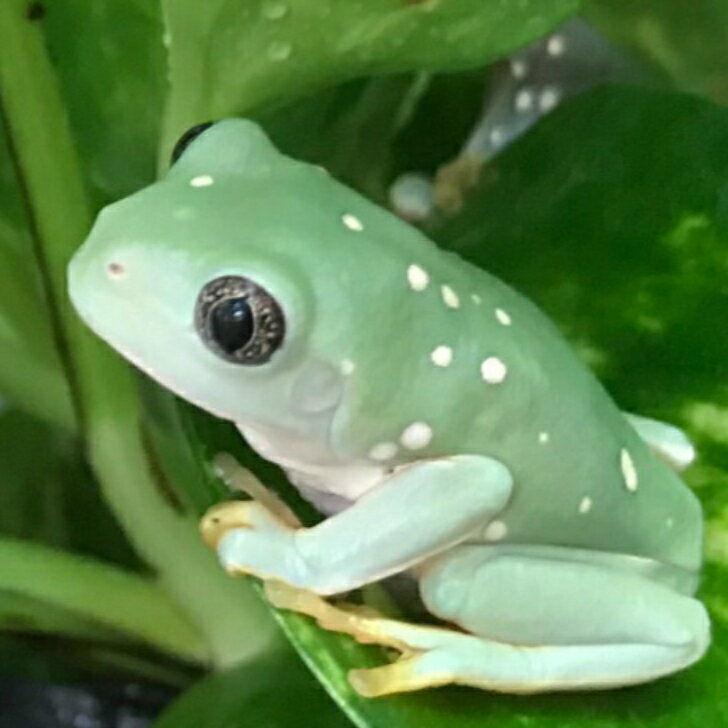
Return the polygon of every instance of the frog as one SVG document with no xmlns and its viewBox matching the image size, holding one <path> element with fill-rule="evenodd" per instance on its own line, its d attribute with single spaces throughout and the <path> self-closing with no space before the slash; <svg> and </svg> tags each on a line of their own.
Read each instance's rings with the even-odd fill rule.
<svg viewBox="0 0 728 728">
<path fill-rule="evenodd" d="M 621 411 L 551 319 L 515 288 L 430 241 L 421 231 L 336 180 L 322 168 L 284 155 L 254 121 L 234 117 L 198 126 L 183 137 L 163 178 L 104 209 L 68 267 L 68 287 L 73 306 L 88 327 L 140 370 L 185 400 L 236 426 L 253 450 L 277 465 L 323 518 L 307 528 L 264 498 L 223 501 L 202 517 L 201 534 L 228 573 L 261 578 L 274 605 L 311 616 L 323 627 L 399 653 L 381 666 L 350 670 L 349 681 L 362 696 L 374 697 L 453 684 L 509 693 L 604 689 L 647 682 L 688 667 L 704 654 L 710 644 L 710 620 L 696 594 L 701 566 L 702 522 L 701 504 L 679 474 L 696 456 L 691 440 L 675 426 Z M 398 575 L 413 581 L 431 621 L 352 608 L 331 600 Z"/>
<path fill-rule="evenodd" d="M 396 177 L 389 191 L 390 205 L 395 212 L 411 222 L 424 224 L 430 222 L 435 213 L 454 215 L 463 207 L 469 191 L 478 184 L 484 171 L 503 152 L 543 118 L 552 113 L 564 102 L 604 83 L 639 83 L 643 85 L 655 85 L 655 80 L 644 65 L 613 44 L 592 25 L 580 17 L 572 17 L 546 35 L 492 65 L 479 117 L 467 136 L 457 156 L 439 167 L 433 180 L 417 172 L 408 172 Z"/>
</svg>

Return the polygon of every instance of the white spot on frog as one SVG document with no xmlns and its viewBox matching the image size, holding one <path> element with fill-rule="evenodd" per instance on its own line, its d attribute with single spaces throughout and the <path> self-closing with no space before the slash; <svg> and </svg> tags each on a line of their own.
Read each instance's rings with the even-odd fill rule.
<svg viewBox="0 0 728 728">
<path fill-rule="evenodd" d="M 504 310 L 500 308 L 495 308 L 495 314 L 496 318 L 502 325 L 507 326 L 511 324 L 512 322 L 511 316 Z"/>
<path fill-rule="evenodd" d="M 481 304 L 482 300 L 480 296 L 476 294 L 471 294 L 471 299 L 474 304 L 479 305 Z"/>
<path fill-rule="evenodd" d="M 546 86 L 541 92 L 538 100 L 539 110 L 544 114 L 554 109 L 561 99 L 562 93 L 556 86 Z"/>
<path fill-rule="evenodd" d="M 505 135 L 503 130 L 499 127 L 495 127 L 490 131 L 489 135 L 489 139 L 493 147 L 497 149 L 503 144 Z"/>
<path fill-rule="evenodd" d="M 538 434 L 538 440 L 540 444 L 546 444 L 550 441 L 550 436 L 548 432 L 544 431 L 543 431 Z"/>
<path fill-rule="evenodd" d="M 423 422 L 414 422 L 404 429 L 400 437 L 400 441 L 405 448 L 412 450 L 416 450 L 424 448 L 431 442 L 433 435 L 432 428 L 427 424 Z"/>
<path fill-rule="evenodd" d="M 493 520 L 485 528 L 483 532 L 483 538 L 487 541 L 493 542 L 502 540 L 507 535 L 508 531 L 507 525 L 503 521 L 497 520 Z"/>
<path fill-rule="evenodd" d="M 626 488 L 633 492 L 637 490 L 638 484 L 638 477 L 634 463 L 629 451 L 623 448 L 620 452 L 620 466 Z"/>
<path fill-rule="evenodd" d="M 578 508 L 580 514 L 585 514 L 591 510 L 593 503 L 590 497 L 584 497 L 581 501 L 579 505 L 579 510 Z"/>
<path fill-rule="evenodd" d="M 422 291 L 426 289 L 430 282 L 429 274 L 420 266 L 413 264 L 408 267 L 407 274 L 408 281 L 411 288 L 416 291 Z"/>
<path fill-rule="evenodd" d="M 356 366 L 355 362 L 349 359 L 343 359 L 340 364 L 340 370 L 343 375 L 348 376 L 352 374 L 355 370 Z"/>
<path fill-rule="evenodd" d="M 503 382 L 507 375 L 507 367 L 498 357 L 489 357 L 481 363 L 481 375 L 484 381 L 491 384 L 497 384 Z"/>
<path fill-rule="evenodd" d="M 534 95 L 532 91 L 528 89 L 522 89 L 516 94 L 514 103 L 517 111 L 521 113 L 525 113 L 529 111 L 533 108 L 534 99 Z"/>
<path fill-rule="evenodd" d="M 447 285 L 443 285 L 441 288 L 441 292 L 442 298 L 446 306 L 455 309 L 459 308 L 460 304 L 459 296 L 455 292 L 451 287 Z"/>
<path fill-rule="evenodd" d="M 354 215 L 346 213 L 342 217 L 342 221 L 345 226 L 350 230 L 358 232 L 363 231 L 364 226 L 360 219 Z"/>
<path fill-rule="evenodd" d="M 198 188 L 210 186 L 214 183 L 214 178 L 210 175 L 200 175 L 191 179 L 189 183 L 193 187 Z"/>
<path fill-rule="evenodd" d="M 528 68 L 527 64 L 524 60 L 515 58 L 510 60 L 510 69 L 512 74 L 514 78 L 519 79 L 524 79 L 528 72 Z"/>
<path fill-rule="evenodd" d="M 389 460 L 397 454 L 398 448 L 396 444 L 392 442 L 382 442 L 374 445 L 369 452 L 369 457 L 374 460 L 380 462 Z"/>
<path fill-rule="evenodd" d="M 562 55 L 565 50 L 565 38 L 560 35 L 554 35 L 548 39 L 547 46 L 547 50 L 548 54 L 554 57 Z"/>
<path fill-rule="evenodd" d="M 430 355 L 431 360 L 436 366 L 443 367 L 447 367 L 452 363 L 453 357 L 453 352 L 451 347 L 442 345 L 435 348 Z"/>
</svg>

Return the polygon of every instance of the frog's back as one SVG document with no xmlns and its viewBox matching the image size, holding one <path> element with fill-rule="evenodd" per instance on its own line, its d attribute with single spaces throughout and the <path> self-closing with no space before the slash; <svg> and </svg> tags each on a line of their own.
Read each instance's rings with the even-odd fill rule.
<svg viewBox="0 0 728 728">
<path fill-rule="evenodd" d="M 489 533 L 506 541 L 551 544 L 643 555 L 691 569 L 699 567 L 702 521 L 698 501 L 669 467 L 652 454 L 555 327 L 535 305 L 500 280 L 435 245 L 421 233 L 323 175 L 310 176 L 308 168 L 293 165 L 291 193 L 282 195 L 265 243 L 272 251 L 290 261 L 292 275 L 304 271 L 313 291 L 316 324 L 311 335 L 313 352 L 346 371 L 345 395 L 331 428 L 331 446 L 340 461 L 395 467 L 415 459 L 464 453 L 485 454 L 509 466 L 515 478 L 514 496 L 498 527 Z M 286 221 L 300 221 L 294 231 Z M 298 173 L 306 182 L 303 195 Z"/>
<path fill-rule="evenodd" d="M 370 356 L 365 349 L 349 355 L 357 361 L 357 375 L 351 380 L 345 427 L 365 451 L 381 443 L 398 443 L 396 459 L 465 453 L 484 454 L 504 462 L 514 475 L 514 495 L 502 517 L 483 532 L 484 539 L 506 542 L 556 545 L 631 554 L 652 558 L 693 570 L 700 564 L 702 518 L 698 501 L 678 476 L 650 450 L 547 317 L 536 306 L 501 281 L 452 254 L 423 246 L 414 257 L 411 250 L 394 263 L 399 272 L 387 277 L 387 262 L 380 264 L 380 275 L 373 277 L 367 296 L 393 301 L 387 332 L 377 332 L 391 344 L 385 360 L 369 341 Z M 422 435 L 408 440 L 406 432 Z"/>
</svg>

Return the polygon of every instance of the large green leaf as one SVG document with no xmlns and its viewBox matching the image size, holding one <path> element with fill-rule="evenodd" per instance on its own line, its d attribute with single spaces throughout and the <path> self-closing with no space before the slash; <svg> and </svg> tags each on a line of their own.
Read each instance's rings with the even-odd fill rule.
<svg viewBox="0 0 728 728">
<path fill-rule="evenodd" d="M 726 118 L 723 112 L 682 97 L 631 91 L 598 94 L 564 108 L 496 162 L 491 176 L 462 218 L 434 232 L 442 244 L 458 249 L 519 286 L 549 310 L 626 407 L 682 423 L 697 437 L 704 460 L 690 475 L 711 515 L 710 557 L 703 593 L 716 618 L 716 647 L 697 669 L 646 687 L 600 694 L 520 698 L 451 689 L 376 701 L 360 699 L 344 679 L 348 667 L 381 663 L 384 654 L 320 630 L 303 617 L 278 615 L 291 640 L 350 718 L 361 726 L 582 726 L 653 725 L 665 728 L 726 722 L 724 687 L 727 604 L 724 599 L 728 540 L 721 485 L 725 483 L 727 420 L 721 381 L 723 341 L 704 311 L 725 313 L 723 294 L 726 217 Z M 185 423 L 152 402 L 143 419 L 128 372 L 79 331 L 63 301 L 63 263 L 89 224 L 88 210 L 99 200 L 125 193 L 149 179 L 162 90 L 160 28 L 154 9 L 139 1 L 100 0 L 92 14 L 80 0 L 51 4 L 45 30 L 64 96 L 59 95 L 38 36 L 19 20 L 26 9 L 22 0 L 9 0 L 0 12 L 4 30 L 0 59 L 3 97 L 38 242 L 46 254 L 46 292 L 62 313 L 56 337 L 66 337 L 86 410 L 91 457 L 111 503 L 139 549 L 208 638 L 220 664 L 244 653 L 240 631 L 256 621 L 237 618 L 249 599 L 241 584 L 228 587 L 195 545 L 194 518 L 217 493 L 199 464 L 217 448 L 217 435 L 187 441 Z M 575 0 L 439 3 L 225 1 L 198 2 L 165 2 L 172 89 L 163 152 L 187 124 L 225 114 L 255 110 L 367 72 L 460 68 L 494 58 L 555 24 L 578 4 Z M 299 128 L 331 143 L 309 152 L 367 191 L 377 190 L 396 157 L 391 148 L 370 154 L 369 146 L 390 145 L 421 93 L 420 81 L 402 77 L 362 83 L 363 93 L 347 106 L 346 90 L 332 90 L 334 119 L 322 119 L 312 105 Z M 246 463 L 286 493 L 280 474 L 245 450 Z M 214 686 L 190 697 L 201 710 L 220 699 Z M 416 125 L 428 140 L 445 138 L 424 124 Z M 67 114 L 81 154 L 77 155 L 64 120 Z M 72 35 L 66 28 L 83 22 L 84 32 Z"/>
<path fill-rule="evenodd" d="M 190 0 L 163 0 L 170 64 L 170 93 L 163 148 L 166 154 L 175 138 L 193 123 L 232 114 L 248 114 L 266 104 L 304 94 L 328 84 L 371 73 L 417 70 L 450 70 L 476 66 L 499 57 L 541 35 L 578 8 L 580 0 L 524 0 L 517 2 L 486 0 L 395 2 L 388 0 L 260 0 L 211 0 L 201 3 Z"/>
<path fill-rule="evenodd" d="M 155 175 L 155 154 L 167 86 L 163 32 L 159 4 L 142 0 L 65 0 L 49 4 L 43 23 L 49 50 L 61 83 L 65 102 L 74 136 L 83 164 L 84 173 L 95 200 L 105 202 L 124 196 L 149 183 Z"/>
<path fill-rule="evenodd" d="M 101 499 L 90 473 L 81 456 L 76 439 L 67 433 L 6 405 L 0 412 L 0 490 L 3 506 L 0 510 L 0 535 L 22 538 L 107 559 L 115 563 L 135 567 L 139 565 L 121 531 Z"/>
<path fill-rule="evenodd" d="M 54 632 L 114 642 L 134 640 L 188 661 L 205 662 L 207 655 L 201 636 L 179 610 L 152 580 L 88 558 L 84 558 L 15 539 L 1 538 L 0 543 L 0 628 L 30 632 Z"/>
<path fill-rule="evenodd" d="M 395 74 L 352 81 L 264 111 L 256 116 L 278 147 L 288 155 L 324 166 L 334 176 L 383 204 L 387 203 L 387 183 L 405 162 L 418 170 L 434 169 L 457 154 L 464 139 L 480 113 L 489 69 L 480 68 L 469 72 L 435 75 L 427 73 Z"/>
<path fill-rule="evenodd" d="M 47 304 L 44 299 L 40 276 L 29 253 L 31 242 L 19 182 L 12 163 L 11 152 L 4 130 L 0 127 L 0 393 L 39 417 L 70 429 L 74 423 L 69 392 L 54 345 Z"/>
<path fill-rule="evenodd" d="M 0 3 L 0 100 L 14 150 L 17 172 L 23 190 L 45 295 L 51 306 L 54 337 L 61 353 L 85 437 L 89 459 L 107 500 L 138 553 L 158 575 L 158 583 L 167 590 L 204 635 L 213 663 L 224 666 L 249 656 L 268 642 L 268 632 L 258 603 L 244 585 L 227 580 L 212 555 L 201 542 L 193 515 L 168 498 L 164 488 L 163 472 L 145 436 L 141 408 L 128 367 L 82 326 L 72 309 L 66 290 L 66 267 L 69 259 L 92 225 L 92 196 L 87 189 L 58 78 L 47 52 L 47 42 L 38 23 L 23 0 Z"/>
<path fill-rule="evenodd" d="M 728 314 L 726 275 L 728 228 L 728 112 L 689 97 L 634 88 L 608 88 L 567 104 L 494 162 L 462 216 L 433 230 L 439 243 L 456 250 L 510 282 L 539 302 L 556 320 L 587 361 L 599 373 L 623 407 L 666 419 L 685 427 L 698 444 L 702 459 L 687 475 L 704 502 L 709 520 L 709 560 L 702 593 L 714 617 L 714 648 L 700 664 L 687 672 L 646 686 L 609 692 L 533 697 L 500 696 L 472 690 L 446 689 L 388 699 L 366 700 L 356 695 L 346 683 L 347 669 L 383 663 L 383 653 L 319 629 L 306 618 L 284 613 L 278 615 L 290 639 L 353 721 L 360 726 L 587 726 L 610 728 L 627 724 L 672 728 L 723 724 L 728 714 L 726 691 L 728 624 L 728 522 L 725 495 L 728 461 L 728 416 L 724 375 L 728 345 L 720 329 Z M 247 464 L 285 496 L 283 477 L 242 449 Z M 203 435 L 210 451 L 230 446 L 228 436 L 207 425 Z"/>
<path fill-rule="evenodd" d="M 268 728 L 287 728 L 298 725 L 310 725 L 319 728 L 344 728 L 350 724 L 330 700 L 315 680 L 290 650 L 273 652 L 253 665 L 246 665 L 208 677 L 193 688 L 167 710 L 155 724 L 155 728 L 235 728 L 239 726 L 264 726 Z"/>
<path fill-rule="evenodd" d="M 687 0 L 596 0 L 585 7 L 587 17 L 616 41 L 641 55 L 664 73 L 678 88 L 704 95 L 723 104 L 728 104 L 728 71 L 726 67 L 726 47 L 725 36 L 728 23 L 728 5 L 722 0 L 702 0 L 697 3 Z"/>
</svg>

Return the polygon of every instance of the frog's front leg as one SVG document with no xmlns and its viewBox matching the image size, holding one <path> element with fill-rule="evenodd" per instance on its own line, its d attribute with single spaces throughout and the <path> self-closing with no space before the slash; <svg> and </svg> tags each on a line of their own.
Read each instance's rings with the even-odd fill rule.
<svg viewBox="0 0 728 728">
<path fill-rule="evenodd" d="M 249 573 L 268 579 L 273 579 L 321 594 L 334 594 L 350 590 L 401 571 L 464 540 L 505 507 L 511 493 L 512 479 L 507 468 L 495 460 L 482 456 L 461 455 L 417 462 L 396 471 L 371 492 L 344 511 L 311 528 L 292 529 L 256 503 L 225 504 L 214 509 L 202 522 L 209 543 L 216 547 L 223 564 L 230 573 Z M 231 518 L 225 512 L 230 508 L 236 509 Z"/>
</svg>

